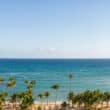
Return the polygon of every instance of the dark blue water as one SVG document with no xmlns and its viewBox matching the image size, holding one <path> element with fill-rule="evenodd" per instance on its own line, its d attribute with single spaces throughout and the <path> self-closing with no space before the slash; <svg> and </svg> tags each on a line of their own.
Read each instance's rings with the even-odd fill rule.
<svg viewBox="0 0 110 110">
<path fill-rule="evenodd" d="M 54 100 L 54 92 L 51 88 L 51 86 L 55 83 L 59 83 L 60 87 L 58 94 L 58 99 L 61 100 L 65 98 L 69 90 L 69 85 L 68 74 L 71 73 L 73 74 L 74 78 L 72 81 L 72 89 L 76 92 L 85 91 L 83 90 L 90 89 L 99 89 L 105 91 L 109 91 L 110 89 L 110 59 L 49 59 L 51 60 L 47 59 L 0 59 L 0 76 L 2 76 L 6 78 L 6 81 L 10 75 L 15 77 L 17 81 L 17 85 L 15 89 L 15 91 L 22 91 L 25 89 L 25 85 L 23 81 L 27 79 L 35 79 L 37 82 L 36 86 L 34 89 L 34 90 L 36 97 L 38 93 L 43 93 L 46 91 L 50 91 L 51 95 L 51 100 Z"/>
</svg>

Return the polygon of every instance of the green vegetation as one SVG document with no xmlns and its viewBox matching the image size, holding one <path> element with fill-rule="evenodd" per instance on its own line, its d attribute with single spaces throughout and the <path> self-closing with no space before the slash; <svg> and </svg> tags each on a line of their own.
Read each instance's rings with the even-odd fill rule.
<svg viewBox="0 0 110 110">
<path fill-rule="evenodd" d="M 50 95 L 50 94 L 47 90 L 44 94 L 44 95 L 47 100 L 47 107 L 48 105 L 48 99 Z"/>
<path fill-rule="evenodd" d="M 19 103 L 19 109 L 22 110 L 31 110 L 31 108 L 34 102 L 33 89 L 33 88 L 36 83 L 36 81 L 34 80 L 29 80 L 27 83 L 25 82 L 27 85 L 26 90 L 24 92 L 18 93 L 12 92 L 12 94 L 8 94 L 7 92 L 2 92 L 1 90 L 0 95 L 0 110 L 3 110 L 3 107 L 7 106 L 6 105 L 6 101 L 10 101 L 8 102 L 13 104 L 13 106 L 12 110 L 17 110 L 16 107 L 17 103 Z M 10 77 L 7 82 L 7 85 L 6 86 L 11 89 L 13 89 L 16 85 L 16 81 L 14 77 Z M 0 82 L 3 82 L 4 80 L 4 78 L 0 77 Z"/>
<path fill-rule="evenodd" d="M 71 87 L 72 83 L 73 75 L 71 74 L 70 73 L 68 77 L 69 79 L 69 93 L 67 95 L 67 100 L 63 101 L 59 109 L 55 109 L 58 110 L 69 110 L 66 108 L 74 108 L 76 110 L 81 110 L 79 109 L 88 110 L 97 110 L 107 108 L 109 107 L 110 97 L 110 92 L 102 92 L 99 90 L 87 90 L 83 92 L 79 93 L 75 93 L 73 92 Z M 19 93 L 13 91 L 11 95 L 5 91 L 0 91 L 0 110 L 5 110 L 6 102 L 9 101 L 13 106 L 12 110 L 17 110 L 16 106 L 19 104 L 19 110 L 32 110 L 32 108 L 34 104 L 35 98 L 33 93 L 33 89 L 36 83 L 36 81 L 34 80 L 25 80 L 24 83 L 26 84 L 26 88 L 23 92 L 19 92 Z M 40 104 L 37 108 L 37 110 L 43 110 L 42 103 L 45 99 L 48 107 L 49 99 L 49 98 L 51 95 L 49 91 L 47 91 L 43 93 L 39 93 L 37 99 L 39 99 L 41 103 Z M 16 81 L 14 77 L 10 77 L 7 82 L 5 79 L 6 78 L 0 77 L 0 84 L 2 87 L 2 83 L 6 81 L 6 87 L 10 88 L 12 91 L 17 85 Z M 57 107 L 57 103 L 56 103 L 58 99 L 58 93 L 57 95 L 59 88 L 60 90 L 60 85 L 56 83 L 50 88 L 52 89 L 56 92 L 54 93 L 55 97 L 55 107 Z M 107 105 L 105 106 L 104 107 L 104 102 Z M 100 105 L 100 107 L 97 106 Z"/>
<path fill-rule="evenodd" d="M 77 105 L 77 107 L 78 109 L 82 107 L 83 108 L 86 110 L 97 110 L 97 105 L 100 104 L 101 105 L 102 104 L 101 108 L 103 108 L 103 102 L 106 102 L 107 106 L 105 107 L 108 107 L 108 103 L 110 100 L 110 92 L 102 92 L 99 90 L 89 91 L 91 90 L 86 90 L 86 91 L 76 94 L 70 93 L 68 96 L 68 100 L 71 100 L 72 104 L 73 105 Z"/>
<path fill-rule="evenodd" d="M 71 72 L 68 76 L 69 80 L 69 92 L 71 92 L 71 86 L 72 82 L 71 82 L 73 78 L 73 76 Z"/>
<path fill-rule="evenodd" d="M 51 87 L 54 91 L 55 90 L 56 93 L 54 94 L 56 95 L 55 100 L 55 105 L 56 107 L 57 97 L 57 92 L 59 88 L 59 84 L 55 84 Z"/>
<path fill-rule="evenodd" d="M 38 98 L 40 101 L 41 106 L 42 104 L 43 94 L 39 93 L 41 94 L 38 94 Z"/>
<path fill-rule="evenodd" d="M 2 110 L 3 106 L 4 106 L 6 101 L 6 96 L 7 98 L 8 94 L 7 92 L 3 92 L 1 93 L 0 94 L 0 110 Z"/>
<path fill-rule="evenodd" d="M 0 88 L 2 88 L 2 92 L 3 92 L 3 88 L 2 87 L 5 80 L 5 78 L 4 77 L 0 77 Z"/>
</svg>

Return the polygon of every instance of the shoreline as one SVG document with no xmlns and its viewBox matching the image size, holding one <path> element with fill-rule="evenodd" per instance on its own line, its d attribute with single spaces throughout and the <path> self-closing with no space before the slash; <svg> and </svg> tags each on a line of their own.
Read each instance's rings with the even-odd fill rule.
<svg viewBox="0 0 110 110">
<path fill-rule="evenodd" d="M 53 103 L 49 102 L 48 105 L 45 103 L 40 104 L 38 103 L 34 103 L 32 107 L 32 110 L 38 110 L 39 106 L 43 109 L 41 110 L 60 110 L 61 108 L 61 103 L 64 101 L 60 102 L 57 102 L 56 106 L 55 103 L 51 102 Z M 97 109 L 106 110 L 110 110 L 110 102 L 109 101 L 109 106 L 107 107 L 106 108 L 106 104 L 107 103 L 103 102 L 103 108 L 101 104 L 99 104 L 93 105 L 96 106 L 97 105 Z M 76 104 L 75 103 L 73 108 L 72 105 L 67 106 L 66 109 L 67 110 L 77 110 L 78 109 L 78 105 Z M 83 109 L 84 109 L 84 105 L 82 104 L 79 108 L 80 110 Z"/>
<path fill-rule="evenodd" d="M 38 101 L 34 101 L 35 104 L 42 104 L 40 103 L 45 104 L 47 104 L 47 102 L 43 102 L 42 100 L 42 102 Z M 53 101 L 48 101 L 48 104 L 55 104 L 55 102 Z M 57 104 L 60 104 L 65 101 L 56 101 Z"/>
<path fill-rule="evenodd" d="M 42 109 L 45 110 L 55 110 L 56 107 L 58 110 L 61 108 L 61 103 L 62 105 L 63 101 L 61 102 L 57 102 L 55 106 L 55 103 L 51 102 L 50 101 L 47 106 L 47 103 L 41 103 L 43 104 L 38 103 L 34 103 L 33 105 L 33 109 L 31 110 L 35 110 L 39 108 L 37 107 L 41 106 Z M 106 102 L 103 102 L 103 104 L 99 103 L 98 105 L 97 103 L 93 105 L 96 106 L 97 104 L 97 109 L 106 110 L 110 110 L 110 102 L 109 100 L 108 107 L 107 106 Z M 78 106 L 77 103 L 76 105 L 75 103 L 73 108 L 72 105 L 67 106 L 67 109 L 65 110 L 77 110 Z M 83 104 L 79 107 L 80 109 L 84 108 L 84 106 Z"/>
</svg>

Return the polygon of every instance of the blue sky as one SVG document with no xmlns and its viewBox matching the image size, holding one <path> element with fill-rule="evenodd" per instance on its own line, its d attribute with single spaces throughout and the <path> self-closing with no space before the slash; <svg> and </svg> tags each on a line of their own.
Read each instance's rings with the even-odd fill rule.
<svg viewBox="0 0 110 110">
<path fill-rule="evenodd" d="M 0 0 L 0 58 L 110 58 L 110 4 L 110 0 Z"/>
</svg>

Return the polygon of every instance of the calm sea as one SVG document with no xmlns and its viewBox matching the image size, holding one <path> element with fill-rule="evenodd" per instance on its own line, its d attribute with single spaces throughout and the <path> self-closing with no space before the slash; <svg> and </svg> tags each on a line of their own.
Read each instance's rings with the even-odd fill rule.
<svg viewBox="0 0 110 110">
<path fill-rule="evenodd" d="M 2 76 L 6 78 L 6 81 L 10 75 L 15 77 L 17 81 L 17 85 L 14 91 L 22 91 L 25 89 L 25 85 L 23 81 L 27 79 L 31 80 L 34 79 L 37 81 L 36 87 L 34 88 L 34 92 L 37 98 L 37 94 L 42 93 L 46 92 L 44 91 L 49 91 L 51 95 L 50 101 L 53 101 L 54 99 L 54 92 L 51 88 L 51 87 L 54 83 L 58 83 L 60 85 L 60 89 L 58 91 L 58 100 L 62 100 L 62 99 L 66 98 L 67 94 L 69 90 L 69 85 L 68 74 L 71 73 L 72 73 L 74 77 L 72 81 L 72 90 L 76 92 L 85 91 L 83 90 L 90 89 L 99 89 L 105 91 L 109 91 L 110 89 L 110 59 L 0 59 L 0 76 Z M 0 85 L 1 86 L 0 89 L 6 89 L 4 85 L 4 87 Z"/>
</svg>

